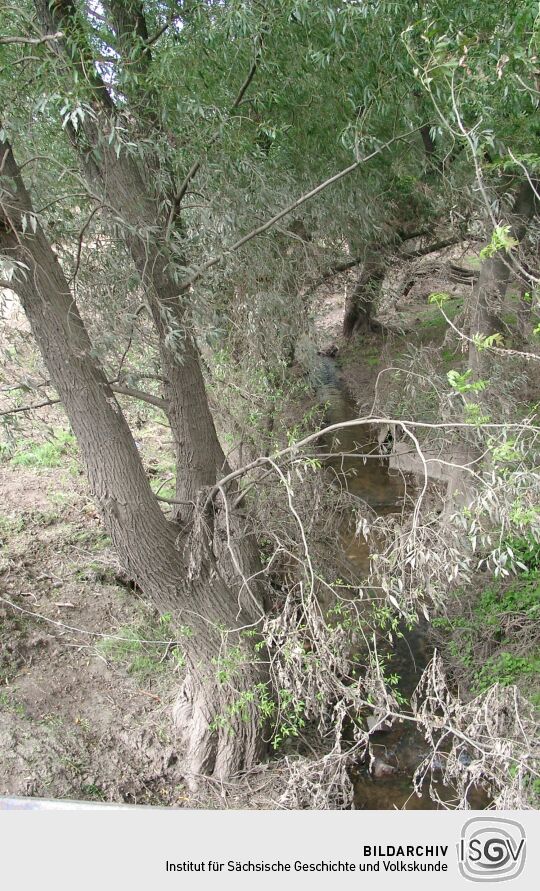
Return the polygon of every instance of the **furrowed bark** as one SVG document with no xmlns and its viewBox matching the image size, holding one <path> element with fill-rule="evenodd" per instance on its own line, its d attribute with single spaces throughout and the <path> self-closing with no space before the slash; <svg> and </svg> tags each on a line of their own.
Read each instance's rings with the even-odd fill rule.
<svg viewBox="0 0 540 891">
<path fill-rule="evenodd" d="M 224 582 L 214 558 L 211 539 L 205 535 L 206 522 L 190 536 L 179 538 L 179 526 L 166 520 L 149 485 L 131 431 L 99 364 L 93 357 L 91 343 L 63 271 L 39 223 L 35 232 L 22 224 L 23 214 L 33 214 L 32 204 L 8 142 L 0 142 L 0 251 L 19 266 L 12 286 L 18 294 L 54 386 L 62 400 L 86 467 L 90 489 L 100 508 L 105 525 L 124 568 L 153 603 L 163 612 L 171 612 L 178 626 L 188 630 L 179 642 L 186 661 L 186 678 L 175 713 L 187 745 L 187 773 L 194 781 L 199 774 L 213 772 L 221 777 L 254 765 L 262 752 L 263 744 L 256 700 L 244 695 L 267 682 L 266 666 L 254 654 L 241 627 L 255 628 L 263 612 L 252 598 L 239 605 L 236 593 Z"/>
<path fill-rule="evenodd" d="M 180 262 L 171 255 L 165 239 L 166 213 L 160 210 L 159 196 L 153 188 L 155 169 L 146 169 L 123 147 L 118 153 L 109 138 L 120 118 L 106 86 L 96 73 L 91 78 L 85 77 L 92 99 L 94 114 L 86 116 L 78 131 L 68 127 L 68 133 L 81 161 L 84 172 L 92 190 L 99 188 L 105 204 L 112 208 L 121 225 L 124 239 L 144 286 L 158 339 L 164 379 L 164 389 L 178 467 L 175 499 L 183 504 L 178 512 L 185 521 L 191 518 L 199 489 L 214 484 L 226 465 L 209 406 L 197 348 L 190 327 L 186 295 L 174 280 L 173 269 Z M 83 61 L 91 52 L 72 0 L 57 0 L 50 6 L 48 0 L 36 0 L 36 9 L 45 29 L 50 29 L 55 22 L 69 36 L 58 41 L 57 49 L 79 73 L 88 71 Z M 118 3 L 109 4 L 117 13 L 114 21 L 122 42 L 130 22 L 135 21 L 139 38 L 145 33 L 140 4 L 131 0 L 120 15 Z"/>
</svg>

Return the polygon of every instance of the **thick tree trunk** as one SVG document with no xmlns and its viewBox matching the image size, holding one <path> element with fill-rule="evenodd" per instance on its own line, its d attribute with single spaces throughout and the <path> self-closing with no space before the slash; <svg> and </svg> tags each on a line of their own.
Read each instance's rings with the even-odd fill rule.
<svg viewBox="0 0 540 891">
<path fill-rule="evenodd" d="M 348 339 L 360 331 L 367 332 L 378 328 L 372 317 L 373 311 L 384 277 L 386 269 L 382 248 L 376 253 L 368 248 L 366 252 L 366 257 L 354 287 L 347 295 L 343 325 L 343 336 Z"/>
<path fill-rule="evenodd" d="M 216 566 L 210 540 L 202 533 L 179 540 L 179 527 L 165 518 L 147 480 L 130 429 L 99 365 L 92 356 L 92 345 L 60 265 L 39 225 L 33 234 L 31 225 L 23 232 L 22 215 L 32 215 L 32 205 L 9 145 L 0 142 L 2 201 L 0 208 L 0 251 L 20 265 L 13 282 L 54 385 L 64 405 L 85 464 L 90 488 L 100 507 L 104 522 L 123 566 L 143 591 L 162 611 L 172 612 L 178 625 L 187 630 L 181 640 L 186 662 L 186 682 L 176 714 L 188 744 L 187 768 L 190 775 L 213 771 L 222 776 L 253 765 L 262 752 L 261 730 L 255 696 L 245 696 L 267 681 L 265 667 L 258 659 L 239 629 L 256 625 L 263 613 L 252 597 L 241 607 L 233 590 L 226 585 Z"/>
<path fill-rule="evenodd" d="M 157 336 L 164 380 L 164 393 L 168 407 L 167 411 L 175 447 L 177 467 L 176 497 L 180 503 L 178 512 L 185 521 L 191 517 L 198 495 L 202 488 L 212 486 L 226 470 L 226 462 L 210 411 L 197 347 L 190 329 L 185 295 L 172 279 L 169 271 L 172 261 L 153 233 L 165 223 L 159 219 L 157 206 L 135 162 L 123 153 L 118 157 L 108 144 L 107 138 L 96 130 L 92 121 L 86 129 L 92 132 L 92 143 L 99 147 L 100 173 L 95 185 L 100 183 L 104 202 L 112 206 L 125 224 L 123 232 L 126 243 L 143 283 Z"/>
</svg>

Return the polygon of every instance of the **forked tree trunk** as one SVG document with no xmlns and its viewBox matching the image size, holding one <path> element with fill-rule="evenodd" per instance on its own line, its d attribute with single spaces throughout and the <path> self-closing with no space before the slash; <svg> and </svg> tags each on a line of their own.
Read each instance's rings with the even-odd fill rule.
<svg viewBox="0 0 540 891">
<path fill-rule="evenodd" d="M 123 221 L 122 234 L 143 284 L 157 337 L 164 382 L 164 392 L 174 445 L 177 468 L 176 497 L 179 502 L 178 514 L 185 520 L 190 519 L 200 490 L 213 485 L 227 470 L 226 460 L 219 441 L 208 402 L 198 349 L 191 331 L 186 297 L 171 276 L 172 259 L 154 233 L 164 228 L 164 220 L 160 219 L 157 204 L 134 160 L 122 153 L 118 156 L 108 142 L 107 131 L 101 132 L 93 120 L 86 123 L 85 131 L 88 141 L 99 150 L 100 165 L 86 163 L 83 168 L 95 188 L 100 187 L 104 203 L 114 208 L 118 218 Z"/>
<path fill-rule="evenodd" d="M 149 485 L 129 427 L 102 370 L 93 357 L 91 342 L 61 267 L 39 224 L 34 234 L 30 225 L 23 233 L 22 216 L 32 214 L 31 202 L 8 142 L 0 142 L 0 163 L 2 194 L 0 209 L 0 251 L 19 265 L 13 281 L 55 388 L 59 393 L 78 443 L 90 486 L 122 565 L 147 596 L 163 611 L 172 612 L 176 622 L 186 630 L 180 642 L 186 661 L 186 679 L 175 714 L 187 743 L 187 769 L 190 776 L 213 772 L 222 777 L 253 765 L 262 752 L 262 732 L 255 696 L 257 685 L 267 683 L 266 670 L 239 629 L 257 624 L 262 612 L 253 599 L 240 609 L 235 592 L 226 585 L 213 558 L 211 542 L 203 538 L 178 540 L 179 527 L 165 518 Z"/>
</svg>

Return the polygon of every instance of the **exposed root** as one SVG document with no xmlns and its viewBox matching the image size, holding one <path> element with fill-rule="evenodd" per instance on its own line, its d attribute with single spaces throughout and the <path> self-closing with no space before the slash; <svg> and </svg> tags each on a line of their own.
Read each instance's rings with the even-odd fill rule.
<svg viewBox="0 0 540 891">
<path fill-rule="evenodd" d="M 227 684 L 220 684 L 215 680 L 203 680 L 196 674 L 189 674 L 182 686 L 173 708 L 173 720 L 184 745 L 185 780 L 191 791 L 197 790 L 202 777 L 212 777 L 223 780 L 254 768 L 264 755 L 265 746 L 262 738 L 260 713 L 255 697 L 250 698 L 250 691 L 254 691 L 256 679 L 254 669 L 241 673 L 245 676 L 245 685 L 239 689 L 249 692 L 245 696 Z"/>
</svg>

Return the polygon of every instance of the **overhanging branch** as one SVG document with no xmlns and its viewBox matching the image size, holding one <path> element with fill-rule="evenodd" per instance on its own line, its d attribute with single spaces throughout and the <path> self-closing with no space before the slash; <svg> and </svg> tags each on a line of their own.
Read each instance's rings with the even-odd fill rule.
<svg viewBox="0 0 540 891">
<path fill-rule="evenodd" d="M 250 241 L 272 228 L 275 224 L 332 185 L 338 182 L 367 162 L 380 154 L 396 142 L 406 138 L 416 132 L 418 127 L 391 139 L 365 157 L 361 158 L 332 176 L 301 196 L 264 223 L 249 232 L 216 257 L 209 259 L 194 271 L 180 286 L 181 291 L 187 289 L 205 274 L 209 270 L 224 260 L 228 256 L 242 247 Z"/>
</svg>

